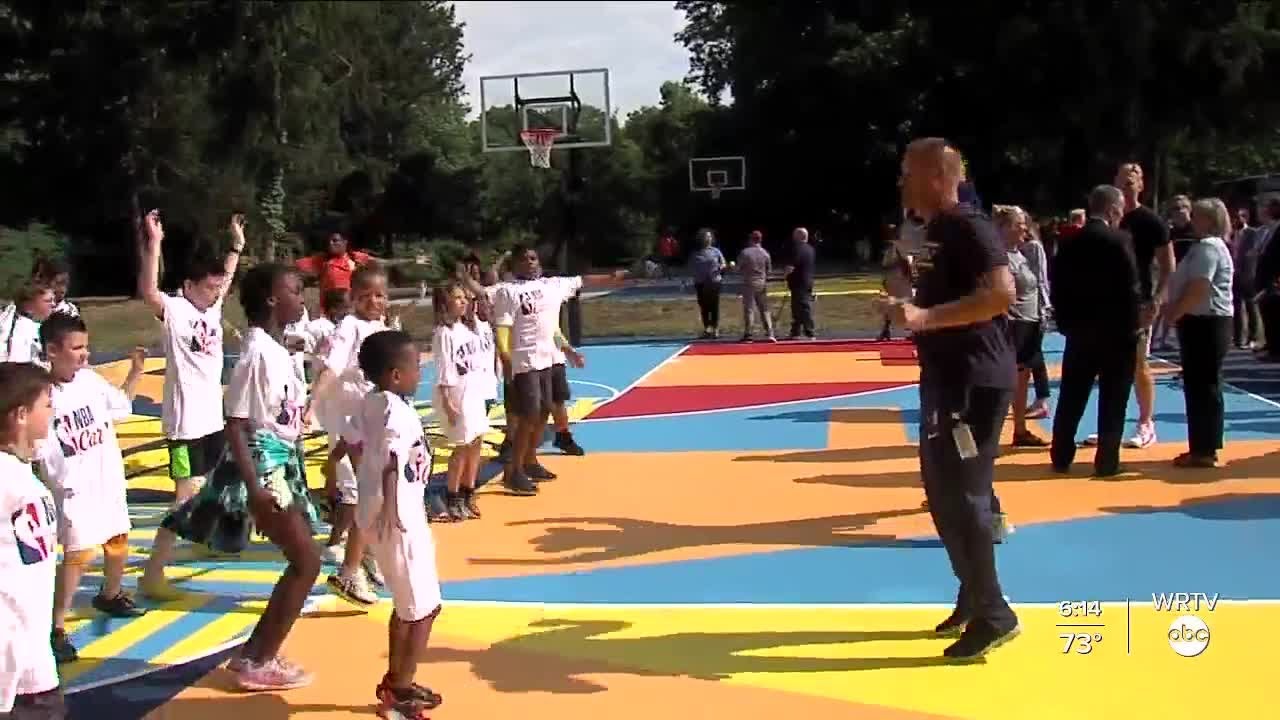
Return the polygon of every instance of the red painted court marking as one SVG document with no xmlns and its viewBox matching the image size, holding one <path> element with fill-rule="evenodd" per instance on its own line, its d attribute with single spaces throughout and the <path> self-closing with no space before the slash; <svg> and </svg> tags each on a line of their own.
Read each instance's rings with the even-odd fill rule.
<svg viewBox="0 0 1280 720">
<path fill-rule="evenodd" d="M 627 418 L 740 408 L 778 403 L 821 399 L 906 386 L 911 383 L 882 381 L 876 382 L 812 383 L 755 385 L 636 387 L 589 415 L 590 420 Z"/>
<path fill-rule="evenodd" d="M 758 342 L 754 343 L 718 343 L 692 344 L 680 354 L 688 356 L 711 355 L 737 355 L 803 353 L 848 352 L 879 352 L 883 358 L 914 358 L 915 348 L 911 342 L 903 340 L 878 341 L 864 340 L 829 340 L 827 341 L 790 341 L 775 343 Z"/>
</svg>

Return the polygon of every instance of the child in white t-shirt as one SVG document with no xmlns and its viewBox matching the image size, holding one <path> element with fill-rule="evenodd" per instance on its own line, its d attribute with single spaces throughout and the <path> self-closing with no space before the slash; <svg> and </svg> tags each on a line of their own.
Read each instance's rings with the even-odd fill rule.
<svg viewBox="0 0 1280 720">
<path fill-rule="evenodd" d="M 0 716 L 17 718 L 34 717 L 61 720 L 66 717 L 57 667 L 50 643 L 57 551 L 58 521 L 54 499 L 48 488 L 35 477 L 30 466 L 37 446 L 48 435 L 51 419 L 50 388 L 52 380 L 44 369 L 29 363 L 0 362 L 0 513 L 7 525 L 0 534 Z"/>
<path fill-rule="evenodd" d="M 145 349 L 137 347 L 131 355 L 131 366 L 123 387 L 117 388 L 88 366 L 90 336 L 81 318 L 57 313 L 41 326 L 41 337 L 54 382 L 51 394 L 53 413 L 51 431 L 38 451 L 39 471 L 54 495 L 59 515 L 59 540 L 63 547 L 63 558 L 58 570 L 51 642 L 59 664 L 76 661 L 79 653 L 65 631 L 65 621 L 84 572 L 101 547 L 104 556 L 102 588 L 92 601 L 93 608 L 113 618 L 137 617 L 145 613 L 121 587 L 129 550 L 128 539 L 131 523 L 126 498 L 127 487 L 123 459 L 113 423 L 129 418 L 143 368 Z"/>
<path fill-rule="evenodd" d="M 139 280 L 139 295 L 162 323 L 166 364 L 163 389 L 162 428 L 169 451 L 169 474 L 175 485 L 174 508 L 191 498 L 221 457 L 225 448 L 223 415 L 211 409 L 222 405 L 223 341 L 223 301 L 230 280 L 234 275 L 245 243 L 243 215 L 234 215 L 230 221 L 231 247 L 223 259 L 202 255 L 189 259 L 183 274 L 183 284 L 176 295 L 159 291 L 159 265 L 164 232 L 158 211 L 152 210 L 142 220 L 146 240 L 142 252 Z M 158 531 L 138 587 L 144 596 L 160 601 L 171 601 L 182 596 L 164 579 L 164 569 L 173 555 L 175 536 L 163 529 Z"/>
<path fill-rule="evenodd" d="M 415 672 L 422 661 L 434 621 L 442 607 L 433 536 L 423 511 L 425 491 L 432 467 L 432 451 L 426 440 L 418 414 L 407 399 L 414 396 L 420 377 L 418 349 L 406 333 L 390 330 L 370 335 L 359 351 L 359 365 L 376 388 L 363 400 L 361 412 L 365 443 L 359 466 L 359 505 L 356 522 L 370 540 L 392 597 L 393 609 L 389 630 L 388 670 L 377 686 L 381 717 L 418 718 L 441 703 L 442 696 L 414 682 Z"/>
<path fill-rule="evenodd" d="M 30 284 L 19 290 L 15 297 L 12 311 L 7 311 L 0 316 L 0 361 L 25 363 L 41 361 L 41 346 L 39 338 L 39 327 L 53 311 L 53 291 L 46 286 L 37 284 Z"/>
<path fill-rule="evenodd" d="M 297 439 L 301 436 L 307 385 L 294 371 L 289 352 L 283 345 L 283 327 L 299 318 L 303 305 L 301 275 L 286 266 L 270 263 L 255 266 L 242 277 L 239 295 L 249 327 L 237 362 L 230 375 L 225 398 L 228 451 L 198 495 L 166 516 L 161 525 L 191 541 L 208 545 L 216 550 L 235 552 L 247 543 L 251 526 L 280 548 L 288 565 L 271 593 L 268 604 L 238 656 L 227 667 L 237 674 L 240 688 L 250 691 L 277 691 L 310 685 L 312 676 L 280 656 L 281 647 L 309 594 L 320 569 L 319 554 L 311 535 L 318 518 L 298 461 Z"/>
<path fill-rule="evenodd" d="M 362 399 L 372 388 L 357 364 L 359 350 L 366 337 L 386 329 L 384 320 L 387 304 L 387 279 L 384 271 L 372 264 L 356 269 L 351 282 L 352 314 L 343 318 L 330 338 L 328 350 L 314 383 L 315 415 L 328 435 L 330 452 L 325 464 L 326 491 L 333 509 L 332 530 L 325 552 L 325 561 L 340 565 L 339 571 L 326 580 L 331 590 L 357 607 L 367 608 L 378 600 L 369 583 L 381 584 L 382 576 L 372 555 L 368 553 L 355 520 L 355 509 L 358 502 L 358 488 L 354 469 L 358 463 L 361 441 L 358 412 Z"/>
<path fill-rule="evenodd" d="M 77 306 L 66 298 L 70 281 L 70 267 L 64 259 L 58 258 L 39 258 L 35 264 L 31 275 L 36 283 L 50 288 L 53 294 L 53 312 L 79 317 L 79 312 Z"/>
<path fill-rule="evenodd" d="M 434 314 L 436 321 L 432 347 L 436 377 L 432 398 L 443 432 L 452 448 L 447 477 L 446 515 L 435 514 L 431 519 L 439 521 L 459 521 L 479 516 L 473 492 L 484 437 L 489 428 L 485 399 L 492 389 L 491 371 L 493 367 L 492 351 L 485 354 L 481 338 L 467 322 L 472 302 L 461 284 L 454 282 L 438 288 L 433 296 Z"/>
<path fill-rule="evenodd" d="M 311 355 L 311 372 L 313 376 L 317 374 L 329 351 L 332 339 L 338 327 L 350 312 L 350 302 L 348 292 L 344 289 L 331 289 L 324 292 L 320 298 L 322 314 L 309 322 L 306 330 L 309 344 L 308 351 Z"/>
</svg>

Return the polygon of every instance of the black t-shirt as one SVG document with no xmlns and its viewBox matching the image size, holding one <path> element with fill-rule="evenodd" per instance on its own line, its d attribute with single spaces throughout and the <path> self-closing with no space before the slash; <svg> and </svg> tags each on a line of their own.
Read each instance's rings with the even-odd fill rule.
<svg viewBox="0 0 1280 720">
<path fill-rule="evenodd" d="M 1195 236 L 1194 228 L 1189 225 L 1177 226 L 1170 229 L 1170 237 L 1174 247 L 1175 263 L 1181 262 L 1187 253 L 1197 240 Z"/>
<path fill-rule="evenodd" d="M 788 287 L 808 291 L 814 286 L 815 262 L 815 250 L 809 243 L 802 243 L 796 242 L 793 247 L 793 254 L 791 260 L 792 271 L 788 276 Z"/>
<path fill-rule="evenodd" d="M 1140 206 L 1126 213 L 1118 228 L 1130 236 L 1139 276 L 1142 298 L 1144 302 L 1152 299 L 1154 288 L 1154 272 L 1152 268 L 1156 251 L 1170 243 L 1168 226 L 1155 212 L 1144 206 Z"/>
<path fill-rule="evenodd" d="M 915 304 L 923 308 L 946 304 L 971 294 L 976 290 L 982 277 L 997 267 L 1008 265 L 1008 252 L 989 220 L 978 211 L 965 205 L 935 217 L 928 225 L 922 251 L 916 262 L 919 275 Z M 961 390 L 974 387 L 1010 389 L 1014 386 L 1016 365 L 1005 316 L 1001 314 L 991 319 L 966 326 L 915 333 L 913 337 L 918 349 L 922 383 L 941 383 Z"/>
</svg>

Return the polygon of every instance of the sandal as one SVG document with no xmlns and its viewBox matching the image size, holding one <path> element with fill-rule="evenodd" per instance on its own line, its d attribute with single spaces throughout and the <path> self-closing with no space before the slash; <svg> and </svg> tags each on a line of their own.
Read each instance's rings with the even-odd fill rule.
<svg viewBox="0 0 1280 720">
<path fill-rule="evenodd" d="M 1174 467 L 1187 468 L 1215 468 L 1218 464 L 1218 459 L 1216 455 L 1199 455 L 1191 453 L 1184 453 L 1177 456 L 1173 461 Z"/>
</svg>

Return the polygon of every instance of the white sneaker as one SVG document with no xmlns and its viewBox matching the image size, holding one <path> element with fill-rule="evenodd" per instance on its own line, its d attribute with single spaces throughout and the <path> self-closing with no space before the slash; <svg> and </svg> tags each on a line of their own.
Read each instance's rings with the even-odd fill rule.
<svg viewBox="0 0 1280 720">
<path fill-rule="evenodd" d="M 336 566 L 340 566 L 344 563 L 345 549 L 343 545 L 336 545 L 334 546 L 326 546 L 322 551 L 321 555 L 323 563 L 331 564 Z"/>
<path fill-rule="evenodd" d="M 366 552 L 362 559 L 361 566 L 368 579 L 368 581 L 378 586 L 385 586 L 385 579 L 379 568 L 375 559 L 371 553 Z"/>
<path fill-rule="evenodd" d="M 1085 440 L 1081 442 L 1081 446 L 1086 447 L 1097 447 L 1099 440 L 1099 435 L 1096 433 L 1088 435 Z"/>
<path fill-rule="evenodd" d="M 363 572 L 357 572 L 349 577 L 334 575 L 329 577 L 327 584 L 331 591 L 348 602 L 363 608 L 375 604 L 378 600 L 378 596 L 370 587 Z"/>
<path fill-rule="evenodd" d="M 1125 442 L 1125 447 L 1133 449 L 1141 449 L 1149 447 L 1157 442 L 1157 438 L 1154 423 L 1139 424 L 1136 434 Z"/>
</svg>

